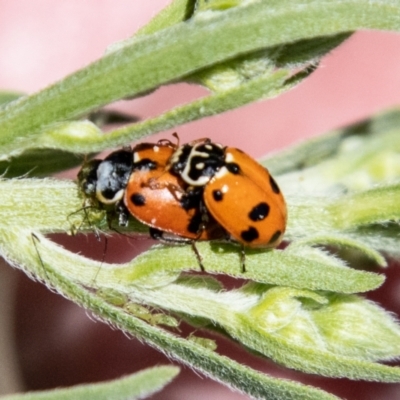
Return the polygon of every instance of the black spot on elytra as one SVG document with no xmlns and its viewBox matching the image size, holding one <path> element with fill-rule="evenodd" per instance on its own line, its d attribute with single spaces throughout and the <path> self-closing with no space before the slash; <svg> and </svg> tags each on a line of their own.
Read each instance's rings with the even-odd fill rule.
<svg viewBox="0 0 400 400">
<path fill-rule="evenodd" d="M 280 190 L 276 182 L 270 174 L 270 182 L 271 188 L 274 193 L 279 194 L 280 192 Z"/>
<path fill-rule="evenodd" d="M 248 230 L 244 231 L 241 232 L 241 237 L 244 241 L 248 243 L 252 242 L 258 238 L 259 236 L 258 230 L 256 228 L 252 227 L 251 226 Z"/>
<path fill-rule="evenodd" d="M 218 202 L 223 200 L 223 196 L 224 198 L 222 191 L 218 189 L 214 190 L 213 189 L 212 195 L 214 200 Z"/>
<path fill-rule="evenodd" d="M 255 222 L 260 221 L 264 219 L 268 216 L 270 209 L 269 205 L 264 202 L 262 202 L 257 205 L 253 207 L 253 208 L 249 213 L 248 215 L 251 220 Z"/>
<path fill-rule="evenodd" d="M 136 206 L 141 206 L 145 205 L 146 201 L 144 196 L 141 194 L 139 193 L 135 193 L 131 195 L 130 199 L 132 203 Z"/>
<path fill-rule="evenodd" d="M 272 244 L 277 241 L 280 236 L 281 236 L 282 232 L 279 230 L 277 230 L 272 236 L 270 240 L 269 239 L 269 244 Z"/>
<path fill-rule="evenodd" d="M 236 163 L 226 163 L 225 165 L 228 171 L 231 173 L 236 175 L 240 173 L 240 166 Z"/>
</svg>

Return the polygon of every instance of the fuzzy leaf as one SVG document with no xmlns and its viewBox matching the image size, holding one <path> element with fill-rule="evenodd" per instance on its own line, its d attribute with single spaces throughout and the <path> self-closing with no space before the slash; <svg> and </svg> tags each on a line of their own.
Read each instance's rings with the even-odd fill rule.
<svg viewBox="0 0 400 400">
<path fill-rule="evenodd" d="M 197 246 L 203 258 L 204 267 L 208 273 L 221 273 L 244 279 L 249 279 L 259 282 L 291 286 L 301 288 L 320 289 L 346 293 L 364 292 L 380 286 L 385 278 L 381 275 L 347 268 L 338 260 L 327 256 L 323 259 L 312 257 L 310 251 L 306 253 L 302 250 L 290 251 L 272 250 L 268 251 L 246 250 L 246 272 L 242 273 L 240 263 L 240 253 L 237 247 L 231 245 L 211 243 L 198 243 Z M 157 276 L 162 270 L 175 271 L 191 269 L 195 270 L 199 269 L 198 263 L 190 247 L 178 247 L 165 246 L 154 248 L 147 252 L 143 253 L 124 268 L 120 268 L 117 273 L 119 278 L 137 284 L 150 285 L 153 280 L 157 281 Z M 105 280 L 109 279 L 104 276 Z"/>
<path fill-rule="evenodd" d="M 242 273 L 240 265 L 240 252 L 238 247 L 221 243 L 198 243 L 199 250 L 202 255 L 206 270 L 211 273 L 223 273 L 242 278 L 262 282 L 315 290 L 320 289 L 347 293 L 364 292 L 380 286 L 384 278 L 378 274 L 350 269 L 337 259 L 326 256 L 316 258 L 317 250 L 296 247 L 285 250 L 246 250 L 246 274 Z M 81 212 L 83 201 L 79 198 L 76 185 L 71 182 L 50 180 L 19 179 L 0 182 L 0 205 L 0 216 L 7 226 L 18 226 L 46 231 L 68 231 L 87 223 L 88 214 Z M 165 283 L 175 279 L 181 271 L 191 269 L 198 270 L 199 266 L 190 246 L 163 246 L 154 248 L 138 257 L 130 263 L 117 269 L 111 269 L 112 273 L 132 284 L 151 286 Z M 89 282 L 95 274 L 92 269 L 87 268 Z M 109 272 L 105 266 L 98 278 Z M 131 229 L 137 229 L 138 225 L 131 224 Z M 100 220 L 101 224 L 105 223 L 103 214 Z M 104 275 L 105 282 L 111 278 Z M 96 221 L 89 217 L 91 224 Z M 15 209 L 15 203 L 19 205 L 18 210 Z M 66 267 L 68 271 L 74 264 Z M 33 191 L 38 193 L 32 197 Z M 43 210 L 38 214 L 37 209 Z"/>
<path fill-rule="evenodd" d="M 66 151 L 49 149 L 29 149 L 29 150 L 7 160 L 0 161 L 0 174 L 3 178 L 26 177 L 43 177 L 75 167 L 83 164 L 83 157 Z"/>
<path fill-rule="evenodd" d="M 322 2 L 315 0 L 269 2 L 263 1 L 252 2 L 220 12 L 202 13 L 188 21 L 182 22 L 148 35 L 142 35 L 120 49 L 112 52 L 96 62 L 36 94 L 23 97 L 0 110 L 0 154 L 5 155 L 17 150 L 21 141 L 26 143 L 34 139 L 48 125 L 73 118 L 120 99 L 141 94 L 169 82 L 181 80 L 199 70 L 253 51 L 306 39 L 339 34 L 358 29 L 373 29 L 400 30 L 400 22 L 397 17 L 400 11 L 400 2 L 396 0 L 377 1 L 361 0 L 345 0 L 333 2 Z M 104 147 L 112 145 L 105 135 Z"/>
<path fill-rule="evenodd" d="M 80 385 L 64 389 L 57 389 L 45 391 L 40 391 L 22 394 L 9 395 L 0 397 L 3 400 L 74 400 L 78 399 L 93 400 L 127 400 L 142 399 L 151 395 L 159 391 L 165 386 L 172 381 L 179 372 L 179 368 L 172 366 L 159 366 L 150 368 L 126 377 L 112 381 L 93 384 Z"/>
<path fill-rule="evenodd" d="M 36 246 L 30 231 L 20 229 L 16 229 L 12 232 L 0 231 L 0 253 L 13 265 L 17 265 L 29 273 L 38 276 L 65 296 L 90 310 L 100 317 L 109 321 L 114 325 L 144 341 L 165 353 L 232 388 L 257 398 L 280 400 L 326 400 L 338 398 L 320 390 L 293 382 L 272 378 L 255 371 L 223 356 L 218 355 L 212 350 L 192 340 L 185 340 L 169 333 L 156 326 L 150 325 L 126 312 L 124 308 L 111 305 L 82 285 L 81 277 L 86 275 L 84 263 L 80 276 L 74 276 L 72 280 L 63 274 L 66 272 L 61 265 L 76 264 L 83 260 L 85 264 L 101 266 L 101 264 L 70 253 L 36 233 Z M 25 247 L 22 253 L 21 248 L 15 249 L 16 237 Z M 143 294 L 152 292 L 143 288 Z M 2 241 L 7 235 L 10 241 Z M 66 264 L 60 263 L 64 257 Z"/>
</svg>

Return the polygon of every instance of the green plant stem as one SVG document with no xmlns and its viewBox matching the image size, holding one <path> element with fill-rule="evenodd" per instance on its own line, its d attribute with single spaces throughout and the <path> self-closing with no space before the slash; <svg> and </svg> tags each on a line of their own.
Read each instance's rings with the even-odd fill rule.
<svg viewBox="0 0 400 400">
<path fill-rule="evenodd" d="M 400 29 L 400 2 L 393 0 L 380 1 L 358 0 L 326 1 L 305 0 L 292 3 L 289 8 L 286 2 L 256 2 L 227 10 L 223 13 L 217 12 L 201 16 L 150 35 L 143 35 L 119 50 L 110 53 L 98 61 L 34 95 L 22 98 L 0 109 L 0 152 L 5 155 L 28 143 L 47 125 L 76 117 L 114 101 L 130 96 L 136 96 L 166 83 L 179 80 L 203 68 L 246 53 L 281 44 L 318 36 L 332 35 L 359 29 L 383 29 L 396 31 Z"/>
</svg>

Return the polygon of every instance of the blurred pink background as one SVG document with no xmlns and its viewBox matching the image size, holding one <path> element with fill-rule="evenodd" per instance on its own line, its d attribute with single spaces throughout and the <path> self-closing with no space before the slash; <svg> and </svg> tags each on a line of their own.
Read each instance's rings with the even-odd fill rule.
<svg viewBox="0 0 400 400">
<path fill-rule="evenodd" d="M 214 140 L 238 147 L 256 157 L 281 149 L 299 140 L 320 134 L 400 103 L 400 35 L 378 32 L 359 32 L 323 60 L 318 70 L 300 86 L 276 99 L 260 102 L 220 115 L 177 128 L 182 141 L 208 136 Z M 5 314 L 10 318 L 15 318 L 15 325 L 12 332 L 18 357 L 19 375 L 5 370 L 11 377 L 3 388 L 4 392 L 15 390 L 34 390 L 110 379 L 158 364 L 166 364 L 170 361 L 154 350 L 100 323 L 95 323 L 78 307 L 25 278 L 22 273 L 3 266 L 3 282 L 9 282 L 8 288 L 15 287 L 15 291 L 3 292 L 3 313 L 9 309 L 14 310 L 15 314 Z M 0 5 L 0 89 L 32 93 L 99 58 L 109 44 L 127 38 L 170 2 L 166 0 L 139 1 L 121 0 L 70 0 L 66 2 L 56 2 L 49 0 L 1 0 Z M 400 396 L 399 385 L 364 383 L 321 378 L 288 371 L 260 358 L 249 357 L 242 349 L 226 341 L 219 340 L 219 351 L 268 373 L 299 380 L 318 386 L 350 400 L 394 399 Z M 154 395 L 152 399 L 183 399 L 200 400 L 212 398 L 238 400 L 247 398 L 196 374 L 184 367 L 179 377 L 160 394 Z M 163 88 L 144 98 L 118 104 L 114 107 L 144 118 L 151 116 L 204 94 L 205 90 L 184 84 Z M 400 301 L 397 288 L 399 264 L 392 263 L 387 271 L 388 281 L 382 288 L 369 296 L 393 312 L 400 313 Z M 122 261 L 116 257 L 121 245 L 127 244 L 127 253 L 123 256 L 128 259 L 147 243 L 141 241 L 129 242 L 125 238 L 121 240 L 111 239 L 108 245 L 107 261 Z M 88 244 L 82 249 L 82 237 L 64 239 L 64 243 L 74 250 L 101 257 L 104 246 L 93 238 L 83 239 Z M 166 138 L 173 131 L 158 134 Z M 0 354 L 2 361 L 10 355 Z"/>
</svg>

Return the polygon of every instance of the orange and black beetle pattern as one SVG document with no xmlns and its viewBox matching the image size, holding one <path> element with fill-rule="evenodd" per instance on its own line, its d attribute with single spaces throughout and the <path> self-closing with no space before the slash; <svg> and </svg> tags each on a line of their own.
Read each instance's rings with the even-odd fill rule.
<svg viewBox="0 0 400 400">
<path fill-rule="evenodd" d="M 232 239 L 248 247 L 276 247 L 281 241 L 286 228 L 287 214 L 285 200 L 276 182 L 265 168 L 241 150 L 214 143 L 209 139 L 203 139 L 179 147 L 171 157 L 168 168 L 173 173 L 180 176 L 191 187 L 204 187 L 203 196 L 205 208 L 209 213 L 228 233 Z"/>
</svg>

